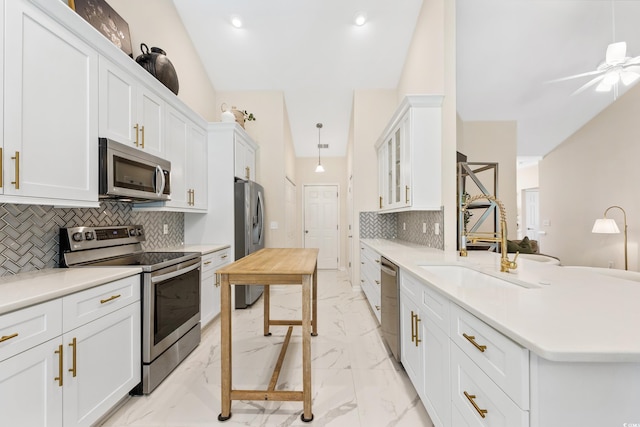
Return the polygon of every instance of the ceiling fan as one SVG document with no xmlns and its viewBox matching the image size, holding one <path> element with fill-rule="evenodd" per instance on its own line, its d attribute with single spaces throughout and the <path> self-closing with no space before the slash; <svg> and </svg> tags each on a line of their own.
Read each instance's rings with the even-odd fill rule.
<svg viewBox="0 0 640 427">
<path fill-rule="evenodd" d="M 609 44 L 606 51 L 605 60 L 593 71 L 578 74 L 550 81 L 552 82 L 558 82 L 588 76 L 596 76 L 576 90 L 573 95 L 580 93 L 589 88 L 597 84 L 596 91 L 601 92 L 610 92 L 613 88 L 614 98 L 617 98 L 618 92 L 618 84 L 621 83 L 626 86 L 633 84 L 640 76 L 640 56 L 634 57 L 626 57 L 627 46 L 625 41 Z"/>
</svg>

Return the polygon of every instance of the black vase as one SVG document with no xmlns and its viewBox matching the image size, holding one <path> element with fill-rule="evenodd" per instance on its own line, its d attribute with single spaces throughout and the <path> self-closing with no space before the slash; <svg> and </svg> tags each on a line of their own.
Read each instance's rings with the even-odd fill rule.
<svg viewBox="0 0 640 427">
<path fill-rule="evenodd" d="M 179 88 L 179 84 L 176 72 L 173 65 L 166 55 L 166 52 L 160 48 L 152 46 L 150 50 L 147 45 L 143 43 L 139 46 L 142 52 L 143 53 L 136 58 L 136 62 L 139 64 L 174 93 L 177 95 Z"/>
</svg>

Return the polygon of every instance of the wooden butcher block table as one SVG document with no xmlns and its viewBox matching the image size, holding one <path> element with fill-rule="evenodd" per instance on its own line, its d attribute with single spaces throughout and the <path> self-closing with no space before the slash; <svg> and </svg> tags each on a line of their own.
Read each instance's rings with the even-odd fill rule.
<svg viewBox="0 0 640 427">
<path fill-rule="evenodd" d="M 222 365 L 221 412 L 218 418 L 221 422 L 231 418 L 231 400 L 241 400 L 303 401 L 302 421 L 309 422 L 313 420 L 311 405 L 311 335 L 317 335 L 317 261 L 318 249 L 274 248 L 266 248 L 247 256 L 218 270 L 221 286 L 221 353 Z M 233 284 L 254 285 L 264 285 L 264 336 L 270 335 L 269 325 L 283 325 L 289 328 L 271 379 L 269 386 L 266 390 L 232 390 L 232 363 L 231 288 Z M 302 326 L 303 391 L 275 390 L 280 371 L 291 335 L 294 326 Z M 302 285 L 301 314 L 301 320 L 272 320 L 269 313 L 270 297 L 269 284 L 288 285 Z"/>
</svg>

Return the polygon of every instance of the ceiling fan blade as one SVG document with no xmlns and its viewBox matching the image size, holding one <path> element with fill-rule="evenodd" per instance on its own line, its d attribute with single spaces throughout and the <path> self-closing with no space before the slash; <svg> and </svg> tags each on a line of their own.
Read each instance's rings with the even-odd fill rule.
<svg viewBox="0 0 640 427">
<path fill-rule="evenodd" d="M 616 64 L 623 63 L 626 57 L 626 42 L 622 42 L 612 43 L 608 45 L 606 52 L 605 61 L 608 64 Z"/>
<path fill-rule="evenodd" d="M 570 80 L 572 79 L 600 74 L 605 72 L 605 70 L 593 70 L 595 71 L 591 71 L 560 78 L 547 81 L 546 83 L 553 83 Z"/>
<path fill-rule="evenodd" d="M 604 80 L 604 75 L 601 75 L 594 78 L 582 86 L 572 93 L 572 96 L 580 93 L 591 87 L 597 83 L 603 80 Z"/>
<path fill-rule="evenodd" d="M 640 79 L 640 74 L 637 73 L 632 71 L 625 70 L 620 73 L 620 79 L 622 83 L 626 86 L 627 86 L 634 83 L 639 77 Z"/>
<path fill-rule="evenodd" d="M 640 56 L 636 56 L 638 57 L 633 57 L 626 60 L 624 64 L 621 66 L 625 67 L 634 66 L 640 65 Z"/>
</svg>

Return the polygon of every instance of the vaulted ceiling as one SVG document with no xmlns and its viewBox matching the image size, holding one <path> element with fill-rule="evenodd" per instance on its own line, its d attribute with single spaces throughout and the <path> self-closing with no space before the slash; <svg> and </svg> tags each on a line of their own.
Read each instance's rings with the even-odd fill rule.
<svg viewBox="0 0 640 427">
<path fill-rule="evenodd" d="M 423 0 L 237 0 L 231 1 L 173 0 L 201 58 L 214 86 L 219 91 L 254 90 L 281 90 L 284 94 L 297 156 L 317 155 L 317 122 L 323 122 L 322 143 L 329 143 L 328 156 L 345 156 L 353 93 L 355 89 L 396 88 Z M 543 156 L 613 101 L 613 93 L 598 93 L 593 88 L 572 96 L 590 77 L 553 83 L 549 80 L 594 70 L 604 59 L 607 45 L 614 41 L 627 41 L 629 57 L 640 55 L 640 0 L 457 0 L 457 104 L 459 116 L 465 121 L 514 120 L 518 122 L 518 156 Z M 367 14 L 367 24 L 355 26 L 352 20 L 359 10 Z M 241 29 L 230 25 L 233 15 L 244 21 Z M 626 88 L 620 87 L 620 97 Z"/>
</svg>

